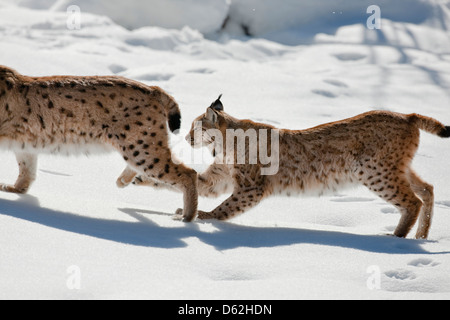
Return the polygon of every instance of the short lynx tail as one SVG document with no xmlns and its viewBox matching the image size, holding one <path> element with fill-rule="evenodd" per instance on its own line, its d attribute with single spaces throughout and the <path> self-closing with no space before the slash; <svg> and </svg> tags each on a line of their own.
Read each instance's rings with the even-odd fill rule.
<svg viewBox="0 0 450 320">
<path fill-rule="evenodd" d="M 170 128 L 171 132 L 174 132 L 180 129 L 181 125 L 181 113 L 178 105 L 174 100 L 170 101 L 170 104 L 167 109 L 169 130 Z"/>
<path fill-rule="evenodd" d="M 177 103 L 173 97 L 165 93 L 166 92 L 157 91 L 158 96 L 162 105 L 164 106 L 166 113 L 168 125 L 171 132 L 174 132 L 180 129 L 181 125 L 181 113 L 179 107 Z"/>
<path fill-rule="evenodd" d="M 169 127 L 172 132 L 174 132 L 180 129 L 181 125 L 181 114 L 179 110 L 172 113 L 169 113 L 169 117 L 168 121 Z"/>
<path fill-rule="evenodd" d="M 443 138 L 450 138 L 450 126 L 445 126 L 440 122 L 432 118 L 416 114 L 412 114 L 411 116 L 410 114 L 410 121 L 413 121 L 417 126 L 420 129 Z"/>
</svg>

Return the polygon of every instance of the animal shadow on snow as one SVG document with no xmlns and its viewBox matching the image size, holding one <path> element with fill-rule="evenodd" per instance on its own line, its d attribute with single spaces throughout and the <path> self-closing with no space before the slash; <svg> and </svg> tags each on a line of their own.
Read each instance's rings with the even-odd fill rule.
<svg viewBox="0 0 450 320">
<path fill-rule="evenodd" d="M 183 240 L 192 237 L 197 238 L 204 243 L 212 246 L 218 250 L 227 250 L 241 247 L 258 248 L 283 246 L 297 244 L 313 244 L 346 248 L 379 253 L 404 254 L 432 254 L 420 246 L 428 241 L 401 239 L 388 236 L 364 235 L 349 234 L 331 231 L 324 231 L 279 227 L 264 227 L 244 226 L 226 222 L 215 221 L 186 223 L 178 222 L 171 226 L 160 226 L 148 218 L 154 215 L 166 215 L 169 220 L 171 214 L 146 210 L 127 208 L 121 208 L 120 211 L 134 218 L 137 221 L 127 221 L 111 220 L 89 217 L 73 213 L 54 210 L 40 207 L 38 199 L 29 195 L 22 195 L 17 201 L 0 199 L 0 214 L 43 225 L 48 227 L 110 241 L 138 246 L 164 248 L 180 248 L 188 246 Z M 201 231 L 199 227 L 200 223 L 210 223 L 217 229 L 213 232 Z"/>
</svg>

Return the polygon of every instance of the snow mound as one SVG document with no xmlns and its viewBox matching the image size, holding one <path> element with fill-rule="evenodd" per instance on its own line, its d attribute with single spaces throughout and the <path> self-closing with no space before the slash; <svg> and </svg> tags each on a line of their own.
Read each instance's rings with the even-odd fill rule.
<svg viewBox="0 0 450 320">
<path fill-rule="evenodd" d="M 172 50 L 180 45 L 194 43 L 201 41 L 203 37 L 199 32 L 188 27 L 184 27 L 181 31 L 164 29 L 156 27 L 145 27 L 133 31 L 126 37 L 125 42 L 126 43 L 133 46 L 142 46 L 158 50 Z"/>
<path fill-rule="evenodd" d="M 156 26 L 167 28 L 182 29 L 185 25 L 204 33 L 211 33 L 219 30 L 227 14 L 229 5 L 227 0 L 130 0 L 126 1 L 114 0 L 99 0 L 95 1 L 85 0 L 41 0 L 37 1 L 31 0 L 23 0 L 18 3 L 23 6 L 35 9 L 49 9 L 53 11 L 66 11 L 69 6 L 74 5 L 78 6 L 82 12 L 87 12 L 101 15 L 105 15 L 121 25 L 129 29 L 135 29 L 147 26 Z"/>
<path fill-rule="evenodd" d="M 382 19 L 396 22 L 420 24 L 424 23 L 447 31 L 450 14 L 450 2 L 446 0 L 442 1 L 434 0 L 404 0 L 400 1 L 382 0 L 324 0 L 320 1 L 310 0 L 285 0 L 281 1 L 263 0 L 150 0 L 146 1 L 130 0 L 125 2 L 118 0 L 4 0 L 2 2 L 17 3 L 21 6 L 36 9 L 58 11 L 67 11 L 68 7 L 72 5 L 78 6 L 81 12 L 87 12 L 110 17 L 114 21 L 130 30 L 148 26 L 155 26 L 174 29 L 181 29 L 187 26 L 208 35 L 216 33 L 221 30 L 234 35 L 246 35 L 261 36 L 291 29 L 295 29 L 297 33 L 315 33 L 319 32 L 334 33 L 338 27 L 355 24 L 364 25 L 372 13 L 367 13 L 369 6 L 376 5 L 380 7 Z"/>
<path fill-rule="evenodd" d="M 383 0 L 360 0 L 356 1 L 340 0 L 323 0 L 319 1 L 311 0 L 283 0 L 282 2 L 269 0 L 233 0 L 231 4 L 227 30 L 235 31 L 245 27 L 248 33 L 254 35 L 261 35 L 290 28 L 297 28 L 303 31 L 315 28 L 333 27 L 351 24 L 365 24 L 370 14 L 367 14 L 367 8 L 372 5 L 378 5 L 381 9 L 382 18 L 397 21 L 415 23 L 422 23 L 435 13 L 437 5 L 434 1 L 412 0 L 395 1 Z"/>
</svg>

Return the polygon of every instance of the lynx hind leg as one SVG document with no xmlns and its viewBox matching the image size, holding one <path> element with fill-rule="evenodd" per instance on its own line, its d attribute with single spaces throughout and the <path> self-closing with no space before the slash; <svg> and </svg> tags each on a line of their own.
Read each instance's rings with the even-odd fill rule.
<svg viewBox="0 0 450 320">
<path fill-rule="evenodd" d="M 413 190 L 419 197 L 423 201 L 423 205 L 419 217 L 419 222 L 418 229 L 416 235 L 416 239 L 427 239 L 431 225 L 433 216 L 434 198 L 434 190 L 433 186 L 425 182 L 412 170 L 409 170 L 408 177 L 410 182 Z"/>
<path fill-rule="evenodd" d="M 403 201 L 400 205 L 400 210 L 402 215 L 399 223 L 395 231 L 394 230 L 394 235 L 401 238 L 405 238 L 408 234 L 416 222 L 419 216 L 422 206 L 422 201 L 411 191 L 407 191 L 407 196 L 410 200 Z"/>
<path fill-rule="evenodd" d="M 22 153 L 16 153 L 16 158 L 19 168 L 19 174 L 17 179 L 14 185 L 0 184 L 0 190 L 7 192 L 14 193 L 25 194 L 28 190 L 31 185 L 36 179 L 37 162 L 37 156 L 32 154 Z"/>
<path fill-rule="evenodd" d="M 423 204 L 421 199 L 416 194 L 408 178 L 404 172 L 400 171 L 396 171 L 386 175 L 385 176 L 377 175 L 370 176 L 369 182 L 364 183 L 367 187 L 381 198 L 398 208 L 401 214 L 400 222 L 394 232 L 394 235 L 398 237 L 405 238 L 418 219 Z"/>
<path fill-rule="evenodd" d="M 128 165 L 116 181 L 117 186 L 120 188 L 124 188 L 130 184 L 133 180 L 137 174 L 137 172 L 129 166 Z"/>
</svg>

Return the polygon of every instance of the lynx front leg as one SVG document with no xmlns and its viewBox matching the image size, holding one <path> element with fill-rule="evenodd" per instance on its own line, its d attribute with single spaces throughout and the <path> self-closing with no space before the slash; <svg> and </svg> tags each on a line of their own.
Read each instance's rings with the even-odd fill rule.
<svg viewBox="0 0 450 320">
<path fill-rule="evenodd" d="M 25 194 L 29 188 L 36 178 L 37 162 L 37 156 L 32 154 L 24 153 L 16 153 L 16 157 L 19 167 L 19 175 L 14 186 L 5 184 L 0 184 L 0 190 L 7 192 Z"/>
<path fill-rule="evenodd" d="M 199 196 L 212 198 L 216 198 L 223 194 L 232 192 L 234 184 L 233 179 L 229 176 L 227 168 L 223 166 L 219 167 L 220 166 L 213 165 L 204 173 L 198 176 L 198 192 Z M 173 186 L 169 185 L 155 179 L 150 178 L 144 175 L 139 175 L 133 178 L 131 175 L 127 175 L 127 170 L 125 170 L 117 181 L 117 184 L 124 187 L 128 185 L 132 179 L 132 184 L 139 186 L 149 186 L 155 188 L 174 190 Z"/>
<path fill-rule="evenodd" d="M 219 206 L 211 212 L 198 211 L 198 218 L 203 220 L 210 219 L 227 220 L 232 218 L 249 210 L 254 207 L 258 204 L 263 200 L 265 196 L 264 192 L 262 188 L 245 189 L 238 189 L 234 191 L 232 195 Z"/>
<path fill-rule="evenodd" d="M 173 191 L 180 191 L 171 185 L 170 185 L 156 179 L 143 175 L 137 175 L 137 172 L 129 166 L 122 172 L 122 173 L 117 180 L 116 183 L 119 188 L 126 188 L 129 184 L 133 184 L 137 186 L 147 186 L 159 189 L 167 189 Z"/>
<path fill-rule="evenodd" d="M 164 182 L 164 181 L 159 180 L 142 175 L 143 176 L 137 176 L 133 179 L 132 184 L 138 186 L 146 186 L 151 187 L 157 189 L 162 189 L 178 192 L 182 191 L 176 188 L 172 185 Z"/>
</svg>

